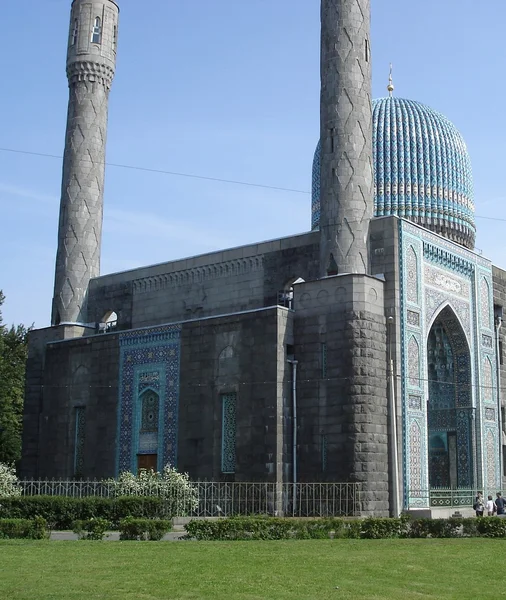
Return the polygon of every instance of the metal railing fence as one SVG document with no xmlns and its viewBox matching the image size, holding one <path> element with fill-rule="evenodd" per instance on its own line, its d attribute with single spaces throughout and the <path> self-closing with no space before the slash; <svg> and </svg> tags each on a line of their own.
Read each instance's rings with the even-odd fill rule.
<svg viewBox="0 0 506 600">
<path fill-rule="evenodd" d="M 360 483 L 278 483 L 218 482 L 193 481 L 187 498 L 184 491 L 175 487 L 173 491 L 162 492 L 155 487 L 149 495 L 162 495 L 175 506 L 188 506 L 189 496 L 197 499 L 196 508 L 187 512 L 188 516 L 197 517 L 212 517 L 242 515 L 278 515 L 306 517 L 357 516 L 360 512 Z M 62 496 L 79 498 L 88 496 L 113 497 L 117 494 L 114 484 L 104 481 L 38 480 L 20 480 L 19 484 L 23 495 L 30 496 L 37 495 Z"/>
</svg>

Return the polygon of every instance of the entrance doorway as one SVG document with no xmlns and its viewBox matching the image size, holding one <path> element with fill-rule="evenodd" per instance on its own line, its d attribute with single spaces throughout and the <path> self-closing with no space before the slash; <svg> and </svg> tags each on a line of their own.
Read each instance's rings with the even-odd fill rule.
<svg viewBox="0 0 506 600">
<path fill-rule="evenodd" d="M 471 385 L 471 365 L 469 348 L 466 337 L 461 325 L 452 309 L 448 305 L 439 314 L 432 326 L 427 339 L 428 389 L 429 393 L 428 410 L 429 483 L 431 488 L 473 488 L 473 466 L 474 462 L 472 438 L 473 416 Z"/>
<path fill-rule="evenodd" d="M 150 470 L 157 471 L 157 454 L 138 454 L 137 457 L 137 472 L 139 473 L 142 469 L 146 470 Z"/>
</svg>

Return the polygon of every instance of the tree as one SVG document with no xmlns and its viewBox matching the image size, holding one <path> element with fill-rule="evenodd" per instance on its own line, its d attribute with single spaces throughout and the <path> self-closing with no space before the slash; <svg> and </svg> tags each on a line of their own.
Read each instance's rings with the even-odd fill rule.
<svg viewBox="0 0 506 600">
<path fill-rule="evenodd" d="M 13 464 L 19 461 L 21 457 L 21 443 L 23 408 L 25 372 L 27 356 L 27 338 L 28 330 L 22 325 L 7 327 L 3 322 L 1 308 L 5 300 L 4 294 L 0 290 L 0 461 L 9 464 Z"/>
</svg>

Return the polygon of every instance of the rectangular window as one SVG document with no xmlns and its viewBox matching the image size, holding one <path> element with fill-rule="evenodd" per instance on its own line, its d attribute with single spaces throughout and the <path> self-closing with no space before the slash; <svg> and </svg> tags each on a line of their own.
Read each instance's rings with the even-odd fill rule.
<svg viewBox="0 0 506 600">
<path fill-rule="evenodd" d="M 325 342 L 321 344 L 321 375 L 322 379 L 326 379 L 327 377 L 327 345 Z"/>
<path fill-rule="evenodd" d="M 504 364 L 503 357 L 503 342 L 501 341 L 499 341 L 499 361 L 500 365 L 502 365 Z"/>
<path fill-rule="evenodd" d="M 365 58 L 366 62 L 369 62 L 370 60 L 370 50 L 369 41 L 367 38 L 365 41 Z"/>
<path fill-rule="evenodd" d="M 223 473 L 235 473 L 236 463 L 236 417 L 237 393 L 221 394 L 222 406 L 222 446 L 221 469 Z"/>
<path fill-rule="evenodd" d="M 72 34 L 71 39 L 71 45 L 74 46 L 77 42 L 78 37 L 79 23 L 77 19 L 75 19 L 73 26 Z"/>
<path fill-rule="evenodd" d="M 322 472 L 326 472 L 327 468 L 327 435 L 322 433 L 321 438 L 321 458 Z"/>
<path fill-rule="evenodd" d="M 74 476 L 83 476 L 84 470 L 84 454 L 85 436 L 86 418 L 85 407 L 75 407 L 75 435 L 74 458 Z"/>
<path fill-rule="evenodd" d="M 116 53 L 117 45 L 117 26 L 114 26 L 113 29 L 113 49 Z"/>
</svg>

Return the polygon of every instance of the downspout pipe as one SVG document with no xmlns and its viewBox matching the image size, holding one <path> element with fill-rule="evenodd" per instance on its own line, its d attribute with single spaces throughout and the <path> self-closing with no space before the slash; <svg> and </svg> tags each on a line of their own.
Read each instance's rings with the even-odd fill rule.
<svg viewBox="0 0 506 600">
<path fill-rule="evenodd" d="M 388 400 L 390 419 L 391 455 L 392 481 L 392 517 L 398 517 L 400 513 L 399 492 L 399 478 L 398 455 L 397 424 L 397 415 L 395 393 L 395 381 L 394 362 L 392 356 L 392 327 L 394 323 L 394 319 L 391 315 L 387 320 L 388 328 Z"/>
<path fill-rule="evenodd" d="M 298 361 L 292 359 L 287 361 L 292 365 L 292 458 L 293 472 L 292 476 L 293 480 L 293 495 L 292 500 L 293 514 L 295 515 L 297 511 L 297 496 L 296 492 L 297 482 L 297 386 L 296 382 L 297 378 L 297 369 Z"/>
<path fill-rule="evenodd" d="M 500 332 L 502 325 L 502 318 L 497 316 L 496 323 L 496 356 L 497 378 L 497 393 L 498 413 L 499 435 L 499 448 L 500 482 L 500 486 L 502 489 L 502 482 L 504 470 L 502 449 L 503 445 L 503 430 L 502 415 L 501 392 L 500 358 Z"/>
</svg>

